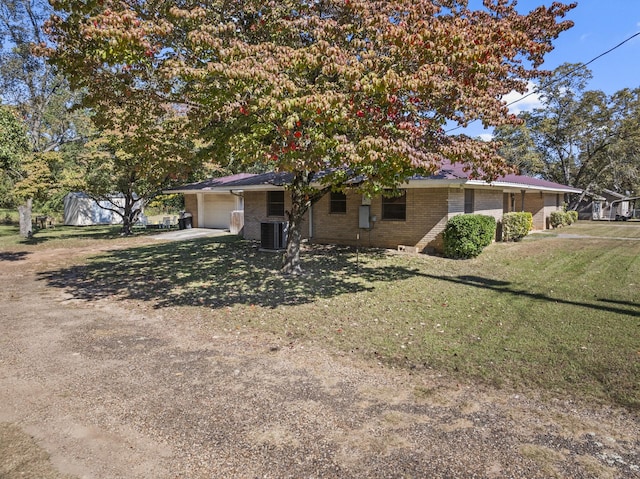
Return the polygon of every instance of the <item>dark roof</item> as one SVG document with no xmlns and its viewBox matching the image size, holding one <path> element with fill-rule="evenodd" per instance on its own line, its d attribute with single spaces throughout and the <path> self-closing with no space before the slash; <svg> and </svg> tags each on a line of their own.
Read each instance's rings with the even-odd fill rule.
<svg viewBox="0 0 640 479">
<path fill-rule="evenodd" d="M 280 187 L 289 184 L 293 175 L 289 173 L 279 172 L 268 172 L 270 173 L 254 174 L 244 173 L 218 178 L 214 178 L 204 181 L 166 190 L 167 192 L 176 191 L 184 192 L 189 191 L 225 190 L 236 189 L 240 190 L 247 187 L 274 186 Z M 520 185 L 524 187 L 580 192 L 581 190 L 538 178 L 521 175 L 509 174 L 496 179 L 492 184 L 501 184 Z M 464 171 L 464 165 L 444 162 L 440 170 L 429 176 L 416 175 L 407 179 L 409 181 L 427 181 L 432 180 L 460 182 L 475 181 L 469 178 L 469 173 Z M 324 171 L 316 174 L 316 181 L 324 175 Z"/>
<path fill-rule="evenodd" d="M 277 173 L 272 172 L 261 174 L 241 173 L 227 176 L 208 179 L 202 182 L 194 183 L 172 188 L 166 190 L 167 192 L 176 191 L 206 191 L 221 188 L 236 189 L 240 189 L 244 186 L 255 185 L 282 185 L 287 183 L 290 179 L 291 175 L 286 173 Z"/>
<path fill-rule="evenodd" d="M 516 184 L 533 187 L 552 189 L 575 189 L 578 193 L 579 189 L 542 179 L 529 176 L 513 174 L 509 174 L 496 178 L 493 183 L 507 183 Z M 464 165 L 460 164 L 452 164 L 449 162 L 444 162 L 440 171 L 428 177 L 414 177 L 410 179 L 434 179 L 457 180 L 470 180 L 469 173 L 464 171 Z"/>
</svg>

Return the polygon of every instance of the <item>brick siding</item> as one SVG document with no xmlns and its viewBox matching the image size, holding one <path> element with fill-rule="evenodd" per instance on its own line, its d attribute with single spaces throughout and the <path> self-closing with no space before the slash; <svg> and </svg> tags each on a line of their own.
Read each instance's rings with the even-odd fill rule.
<svg viewBox="0 0 640 479">
<path fill-rule="evenodd" d="M 406 220 L 382 220 L 382 199 L 378 197 L 371 200 L 370 217 L 376 217 L 377 221 L 368 229 L 359 229 L 359 208 L 362 203 L 362 195 L 354 193 L 347 193 L 347 213 L 330 213 L 330 194 L 325 195 L 313 207 L 312 216 L 313 222 L 312 235 L 309 239 L 309 213 L 306 214 L 302 232 L 303 237 L 315 243 L 387 248 L 395 249 L 402 245 L 415 249 L 420 252 L 443 251 L 442 234 L 449 218 L 464 213 L 464 188 L 414 188 L 406 190 Z M 286 221 L 286 217 L 266 217 L 267 192 L 244 191 L 245 206 L 244 213 L 245 220 L 244 235 L 245 239 L 260 240 L 260 223 L 267 221 Z M 504 192 L 485 189 L 474 189 L 474 213 L 492 216 L 499 222 L 502 217 L 504 209 Z M 533 214 L 535 229 L 545 229 L 548 214 L 556 209 L 556 194 L 526 193 L 525 209 Z M 517 212 L 521 210 L 521 196 L 518 192 L 515 196 Z M 290 209 L 290 196 L 285 192 L 285 209 Z"/>
<path fill-rule="evenodd" d="M 274 222 L 287 221 L 286 216 L 267 216 L 267 192 L 263 191 L 244 191 L 244 223 L 243 238 L 253 240 L 260 240 L 261 228 L 260 226 L 262 222 Z M 308 212 L 303 223 L 302 232 L 303 238 L 308 238 Z M 291 196 L 285 191 L 285 211 L 291 209 Z"/>
<path fill-rule="evenodd" d="M 559 198 L 557 193 L 543 193 L 542 195 L 538 192 L 525 193 L 524 207 L 524 211 L 531 212 L 533 217 L 533 230 L 544 230 L 549 228 L 549 217 L 551 212 L 561 210 L 563 198 L 561 193 Z M 515 211 L 522 211 L 521 193 L 515 193 Z"/>
</svg>

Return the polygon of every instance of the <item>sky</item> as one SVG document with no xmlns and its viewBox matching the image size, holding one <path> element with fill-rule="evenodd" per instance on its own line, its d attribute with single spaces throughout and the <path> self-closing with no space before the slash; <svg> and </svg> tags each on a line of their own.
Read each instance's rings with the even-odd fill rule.
<svg viewBox="0 0 640 479">
<path fill-rule="evenodd" d="M 586 63 L 640 31 L 640 0 L 577 0 L 578 6 L 569 12 L 565 18 L 574 21 L 574 27 L 560 34 L 559 38 L 553 42 L 555 49 L 546 56 L 542 68 L 552 70 L 564 63 Z M 587 86 L 588 90 L 601 90 L 609 95 L 624 88 L 640 88 L 640 35 L 588 65 L 593 77 Z M 520 13 L 526 13 L 541 5 L 549 6 L 553 0 L 519 0 L 517 6 Z M 536 97 L 533 95 L 512 106 L 513 112 L 534 108 L 537 104 Z M 484 136 L 490 133 L 482 129 L 480 122 L 476 122 L 465 130 L 457 130 L 472 136 Z M 473 7 L 475 2 L 480 0 L 471 0 L 469 5 Z M 562 3 L 571 3 L 571 0 L 562 0 Z M 518 97 L 510 96 L 508 102 Z"/>
</svg>

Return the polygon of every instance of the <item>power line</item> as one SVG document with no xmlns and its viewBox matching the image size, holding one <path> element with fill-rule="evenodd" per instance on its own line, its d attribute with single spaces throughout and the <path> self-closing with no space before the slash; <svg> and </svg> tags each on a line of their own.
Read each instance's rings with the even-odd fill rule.
<svg viewBox="0 0 640 479">
<path fill-rule="evenodd" d="M 554 83 L 559 81 L 586 67 L 600 58 L 612 52 L 627 42 L 638 36 L 640 36 L 640 32 L 637 32 L 610 49 L 598 55 L 589 61 L 585 63 L 580 65 L 561 76 L 551 81 L 544 85 L 544 87 L 550 86 Z M 507 104 L 506 106 L 510 106 L 521 101 L 530 96 L 537 93 L 537 89 L 526 95 Z"/>
<path fill-rule="evenodd" d="M 556 78 L 544 85 L 544 87 L 547 87 L 566 78 L 576 72 L 587 67 L 590 64 L 620 47 L 634 38 L 640 36 L 640 31 L 627 38 L 608 50 L 598 55 L 587 62 L 580 65 L 561 76 Z M 538 93 L 539 89 L 538 87 L 531 92 L 505 105 L 508 107 L 517 103 L 533 95 Z M 462 126 L 458 126 L 446 131 L 446 133 L 462 128 Z M 473 120 L 472 123 L 478 120 Z"/>
</svg>

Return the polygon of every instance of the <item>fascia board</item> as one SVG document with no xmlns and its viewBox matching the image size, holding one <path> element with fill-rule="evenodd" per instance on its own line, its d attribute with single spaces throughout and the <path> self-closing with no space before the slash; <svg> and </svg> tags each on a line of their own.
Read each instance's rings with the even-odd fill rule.
<svg viewBox="0 0 640 479">
<path fill-rule="evenodd" d="M 511 191 L 517 191 L 526 190 L 538 192 L 567 193 L 581 193 L 582 190 L 570 187 L 556 187 L 529 185 L 509 182 L 497 181 L 490 183 L 483 180 L 472 180 L 468 179 L 450 180 L 430 180 L 410 180 L 409 185 L 414 188 L 437 187 L 446 185 L 450 186 L 454 185 L 479 187 L 485 189 L 505 189 Z"/>
</svg>

